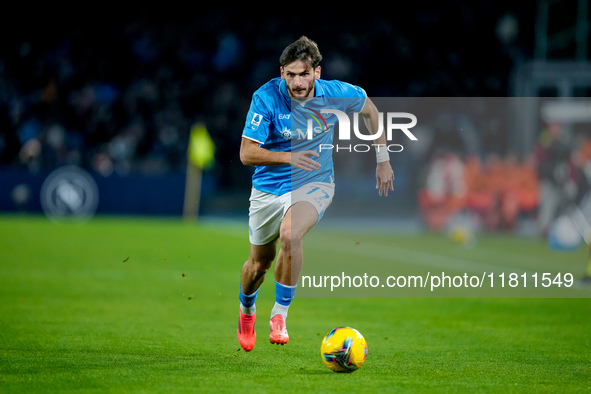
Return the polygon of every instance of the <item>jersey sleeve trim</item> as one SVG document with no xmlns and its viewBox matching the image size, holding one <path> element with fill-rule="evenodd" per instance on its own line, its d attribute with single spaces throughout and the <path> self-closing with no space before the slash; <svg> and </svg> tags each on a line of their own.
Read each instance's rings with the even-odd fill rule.
<svg viewBox="0 0 591 394">
<path fill-rule="evenodd" d="M 260 144 L 262 144 L 265 142 L 261 141 L 260 141 L 254 138 L 244 135 L 241 136 L 246 139 L 251 140 Z"/>
</svg>

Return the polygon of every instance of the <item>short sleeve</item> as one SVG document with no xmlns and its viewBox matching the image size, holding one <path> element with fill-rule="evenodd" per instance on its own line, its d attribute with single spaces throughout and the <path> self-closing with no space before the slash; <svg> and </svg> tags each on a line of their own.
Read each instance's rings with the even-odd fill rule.
<svg viewBox="0 0 591 394">
<path fill-rule="evenodd" d="M 333 80 L 331 86 L 331 96 L 339 101 L 344 110 L 348 113 L 361 112 L 365 104 L 367 97 L 367 95 L 364 89 L 360 87 L 343 81 Z"/>
<path fill-rule="evenodd" d="M 260 143 L 265 143 L 269 135 L 269 126 L 271 122 L 271 116 L 268 107 L 258 93 L 254 93 L 246 119 L 245 125 L 243 131 L 242 136 Z"/>
<path fill-rule="evenodd" d="M 342 97 L 346 97 L 351 98 L 349 103 L 348 110 L 350 112 L 361 112 L 365 104 L 367 97 L 367 95 L 364 89 L 358 86 L 346 83 L 344 83 L 345 92 Z"/>
</svg>

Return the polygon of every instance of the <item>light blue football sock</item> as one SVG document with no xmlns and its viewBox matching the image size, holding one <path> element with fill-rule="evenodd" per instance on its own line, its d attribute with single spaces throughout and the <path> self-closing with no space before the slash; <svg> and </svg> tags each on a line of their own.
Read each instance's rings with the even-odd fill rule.
<svg viewBox="0 0 591 394">
<path fill-rule="evenodd" d="M 255 302 L 260 288 L 256 290 L 253 294 L 245 295 L 242 291 L 241 285 L 240 287 L 239 296 L 240 304 L 240 308 L 243 314 L 253 315 L 256 310 L 256 306 Z"/>
<path fill-rule="evenodd" d="M 275 282 L 275 291 L 276 299 L 275 304 L 271 312 L 271 317 L 272 317 L 278 314 L 282 315 L 285 320 L 287 318 L 288 310 L 290 304 L 294 297 L 297 285 L 291 286 L 284 285 L 276 281 Z"/>
</svg>

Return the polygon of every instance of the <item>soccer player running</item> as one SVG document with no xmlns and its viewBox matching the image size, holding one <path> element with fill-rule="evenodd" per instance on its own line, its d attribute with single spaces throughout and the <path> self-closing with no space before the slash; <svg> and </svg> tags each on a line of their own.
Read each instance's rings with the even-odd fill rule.
<svg viewBox="0 0 591 394">
<path fill-rule="evenodd" d="M 309 100 L 316 97 L 331 98 L 356 98 L 354 107 L 341 108 L 361 114 L 370 133 L 375 134 L 379 127 L 379 113 L 362 88 L 341 81 L 320 79 L 321 71 L 320 63 L 322 56 L 315 42 L 303 36 L 284 49 L 280 57 L 280 76 L 269 81 L 254 93 L 243 131 L 240 152 L 240 158 L 243 164 L 256 167 L 252 179 L 249 213 L 249 230 L 250 254 L 242 268 L 239 294 L 240 308 L 237 336 L 241 347 L 247 351 L 253 350 L 255 343 L 256 297 L 267 272 L 277 256 L 274 272 L 276 300 L 271 312 L 269 338 L 271 343 L 285 345 L 289 339 L 286 323 L 289 306 L 294 296 L 303 261 L 303 237 L 320 219 L 332 200 L 334 194 L 332 149 L 318 149 L 322 143 L 331 143 L 334 128 L 319 134 L 307 142 L 312 145 L 303 150 L 292 150 L 292 138 L 290 120 L 292 100 L 303 105 Z M 383 133 L 375 140 L 377 156 L 376 185 L 380 196 L 387 196 L 389 190 L 393 190 L 394 175 L 386 148 L 386 140 Z"/>
</svg>

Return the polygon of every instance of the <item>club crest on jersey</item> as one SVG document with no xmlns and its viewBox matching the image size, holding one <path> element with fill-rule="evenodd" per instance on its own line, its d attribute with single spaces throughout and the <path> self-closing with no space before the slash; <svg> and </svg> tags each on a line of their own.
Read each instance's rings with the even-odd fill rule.
<svg viewBox="0 0 591 394">
<path fill-rule="evenodd" d="M 279 134 L 286 140 L 291 140 L 293 136 L 291 130 L 286 127 L 283 128 L 283 129 L 279 131 Z"/>
</svg>

